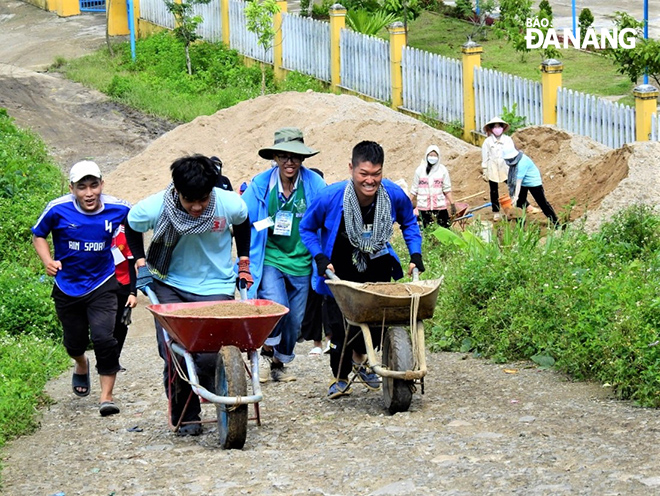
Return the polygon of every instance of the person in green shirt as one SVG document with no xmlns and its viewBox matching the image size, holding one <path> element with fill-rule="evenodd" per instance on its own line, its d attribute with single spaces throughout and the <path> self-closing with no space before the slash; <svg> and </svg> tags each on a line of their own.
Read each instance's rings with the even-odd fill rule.
<svg viewBox="0 0 660 496">
<path fill-rule="evenodd" d="M 254 283 L 247 296 L 275 301 L 289 308 L 289 313 L 282 318 L 262 347 L 262 355 L 270 360 L 270 368 L 260 375 L 260 380 L 265 383 L 269 377 L 275 382 L 286 382 L 296 380 L 295 376 L 283 366 L 295 358 L 294 350 L 305 311 L 307 297 L 313 270 L 312 258 L 307 249 L 301 241 L 298 226 L 307 208 L 325 186 L 323 178 L 302 165 L 304 160 L 319 153 L 305 145 L 302 130 L 289 127 L 276 130 L 273 145 L 259 150 L 259 154 L 263 159 L 271 160 L 277 165 L 255 176 L 242 197 L 248 207 L 249 218 L 252 223 L 250 258 Z"/>
</svg>

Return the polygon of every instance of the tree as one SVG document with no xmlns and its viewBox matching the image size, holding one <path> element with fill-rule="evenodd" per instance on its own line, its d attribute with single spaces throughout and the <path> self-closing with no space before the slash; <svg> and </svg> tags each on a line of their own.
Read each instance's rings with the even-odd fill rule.
<svg viewBox="0 0 660 496">
<path fill-rule="evenodd" d="M 499 37 L 503 37 L 510 43 L 516 51 L 521 53 L 521 60 L 524 60 L 525 54 L 529 52 L 525 38 L 525 30 L 526 20 L 532 17 L 532 0 L 500 0 L 500 16 L 495 25 L 495 32 Z"/>
<path fill-rule="evenodd" d="M 274 43 L 275 32 L 272 21 L 272 16 L 280 11 L 280 9 L 275 0 L 250 0 L 245 7 L 245 13 L 247 24 L 247 29 L 256 35 L 258 43 L 264 50 L 264 55 L 267 53 L 268 49 L 272 47 Z M 265 73 L 266 69 L 265 66 L 262 62 L 261 67 L 262 77 L 261 94 L 265 95 L 266 83 Z"/>
<path fill-rule="evenodd" d="M 605 55 L 611 59 L 617 68 L 617 72 L 627 76 L 633 83 L 637 83 L 638 79 L 647 71 L 649 77 L 655 81 L 656 85 L 660 85 L 660 41 L 652 39 L 645 40 L 643 37 L 643 21 L 638 21 L 625 12 L 616 11 L 615 14 L 615 24 L 619 32 L 626 28 L 630 28 L 635 30 L 635 48 L 624 48 L 620 46 L 616 49 L 609 47 L 605 50 Z"/>
<path fill-rule="evenodd" d="M 584 34 L 590 26 L 591 27 L 594 21 L 594 17 L 592 13 L 589 8 L 583 8 L 580 12 L 578 19 L 578 23 L 581 33 Z"/>
<path fill-rule="evenodd" d="M 186 60 L 188 74 L 192 76 L 192 66 L 189 51 L 189 45 L 201 37 L 196 32 L 198 25 L 203 21 L 203 17 L 193 15 L 194 6 L 198 4 L 208 4 L 212 0 L 182 0 L 180 4 L 172 0 L 164 0 L 168 11 L 174 15 L 176 26 L 173 32 L 175 36 L 184 43 Z"/>
</svg>

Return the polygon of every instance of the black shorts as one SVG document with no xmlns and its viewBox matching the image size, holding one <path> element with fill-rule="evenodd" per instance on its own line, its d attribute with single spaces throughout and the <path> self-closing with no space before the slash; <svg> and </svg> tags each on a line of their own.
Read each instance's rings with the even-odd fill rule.
<svg viewBox="0 0 660 496">
<path fill-rule="evenodd" d="M 58 317 L 63 327 L 64 345 L 69 355 L 73 357 L 80 356 L 84 354 L 89 344 L 90 338 L 94 346 L 98 373 L 102 375 L 110 375 L 120 371 L 117 349 L 117 342 L 114 336 L 114 329 L 117 310 L 117 292 L 118 284 L 114 275 L 95 290 L 81 297 L 73 297 L 64 293 L 55 285 L 51 295 L 54 301 Z"/>
</svg>

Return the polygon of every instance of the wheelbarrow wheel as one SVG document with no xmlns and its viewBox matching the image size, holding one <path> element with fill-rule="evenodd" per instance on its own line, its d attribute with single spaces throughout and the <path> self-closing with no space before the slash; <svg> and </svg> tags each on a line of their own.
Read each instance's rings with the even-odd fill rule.
<svg viewBox="0 0 660 496">
<path fill-rule="evenodd" d="M 241 352 L 236 346 L 223 346 L 217 354 L 215 383 L 217 396 L 234 397 L 247 395 L 247 384 L 245 367 Z M 246 440 L 248 416 L 248 404 L 232 405 L 216 404 L 217 418 L 220 445 L 225 449 L 242 449 Z"/>
<path fill-rule="evenodd" d="M 389 370 L 396 371 L 401 371 L 412 370 L 414 363 L 411 339 L 407 330 L 400 327 L 392 327 L 387 330 L 385 336 L 383 343 L 383 363 Z M 383 387 L 383 398 L 386 407 L 391 414 L 407 411 L 412 401 L 413 381 L 383 377 L 382 385 Z"/>
</svg>

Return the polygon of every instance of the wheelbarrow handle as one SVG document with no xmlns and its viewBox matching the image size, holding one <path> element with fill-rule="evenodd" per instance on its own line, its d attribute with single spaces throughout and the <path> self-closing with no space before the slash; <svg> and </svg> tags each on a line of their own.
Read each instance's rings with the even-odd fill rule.
<svg viewBox="0 0 660 496">
<path fill-rule="evenodd" d="M 492 206 L 492 202 L 488 202 L 481 205 L 468 210 L 467 213 L 475 212 L 476 211 Z"/>
<path fill-rule="evenodd" d="M 240 299 L 241 301 L 245 301 L 248 299 L 247 290 L 247 282 L 243 279 L 239 279 L 238 285 L 239 289 Z"/>
<path fill-rule="evenodd" d="M 412 272 L 412 280 L 415 282 L 419 281 L 419 269 L 416 267 L 415 267 Z"/>
<path fill-rule="evenodd" d="M 330 269 L 326 269 L 325 274 L 329 279 L 338 280 L 339 280 L 338 276 L 332 271 Z"/>
</svg>

